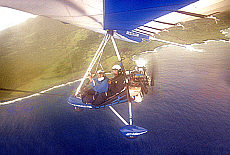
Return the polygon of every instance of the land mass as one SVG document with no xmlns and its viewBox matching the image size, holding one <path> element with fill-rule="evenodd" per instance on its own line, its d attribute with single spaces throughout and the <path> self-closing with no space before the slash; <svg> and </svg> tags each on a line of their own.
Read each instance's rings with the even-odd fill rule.
<svg viewBox="0 0 230 155">
<path fill-rule="evenodd" d="M 31 19 L 24 23 L 0 32 L 0 84 L 0 88 L 14 89 L 32 91 L 39 91 L 64 82 L 76 80 L 81 77 L 88 66 L 103 37 L 103 35 L 81 28 L 43 17 L 38 17 L 34 19 Z M 199 19 L 183 23 L 184 27 L 173 27 L 169 29 L 169 32 L 163 32 L 155 37 L 183 44 L 201 43 L 206 40 L 218 40 L 222 39 L 226 40 L 230 39 L 219 32 L 223 29 L 229 28 L 230 24 L 230 12 L 228 11 L 215 16 L 221 20 L 216 23 L 214 20 L 208 19 Z M 116 40 L 121 56 L 125 58 L 124 65 L 128 67 L 134 64 L 131 60 L 133 55 L 146 51 L 153 50 L 157 47 L 164 45 L 163 43 L 153 41 L 149 42 L 143 42 L 138 44 L 126 42 L 120 40 Z M 104 54 L 102 58 L 102 65 L 106 71 L 109 71 L 110 69 L 117 61 L 111 42 L 109 42 L 104 51 Z M 28 93 L 23 93 L 0 91 L 0 100 L 2 101 L 28 95 Z"/>
</svg>

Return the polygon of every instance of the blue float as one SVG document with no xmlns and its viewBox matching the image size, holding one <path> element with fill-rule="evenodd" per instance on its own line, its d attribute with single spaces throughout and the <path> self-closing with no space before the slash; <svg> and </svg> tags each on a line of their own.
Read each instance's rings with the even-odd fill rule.
<svg viewBox="0 0 230 155">
<path fill-rule="evenodd" d="M 125 91 L 124 91 L 119 94 L 120 95 L 114 96 L 114 97 L 107 100 L 100 105 L 99 106 L 95 106 L 90 104 L 87 104 L 83 103 L 81 98 L 73 96 L 70 96 L 67 101 L 69 104 L 75 107 L 83 109 L 97 109 L 106 107 L 118 104 L 127 102 L 127 94 L 126 96 L 127 92 Z"/>
<path fill-rule="evenodd" d="M 120 129 L 121 134 L 126 137 L 129 138 L 137 138 L 135 137 L 139 136 L 148 132 L 148 130 L 144 128 L 138 126 L 132 125 L 127 125 L 121 128 Z"/>
<path fill-rule="evenodd" d="M 67 102 L 75 107 L 87 109 L 94 109 L 94 106 L 89 104 L 86 104 L 82 102 L 81 98 L 73 97 L 75 96 L 70 96 L 67 101 Z"/>
</svg>

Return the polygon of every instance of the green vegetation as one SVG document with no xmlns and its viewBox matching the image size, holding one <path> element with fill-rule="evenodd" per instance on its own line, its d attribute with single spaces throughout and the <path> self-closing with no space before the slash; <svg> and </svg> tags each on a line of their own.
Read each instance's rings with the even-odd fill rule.
<svg viewBox="0 0 230 155">
<path fill-rule="evenodd" d="M 72 81 L 81 77 L 88 66 L 103 37 L 103 35 L 81 28 L 75 26 L 62 24 L 63 23 L 42 17 L 37 17 L 17 26 L 8 29 L 4 31 L 0 32 L 0 84 L 0 88 L 4 88 L 34 91 L 38 91 L 68 81 Z M 228 12 L 217 15 L 217 17 L 221 19 L 217 24 L 213 20 L 207 19 L 200 19 L 183 23 L 185 29 L 178 27 L 169 28 L 169 32 L 164 32 L 160 35 L 155 37 L 184 44 L 199 43 L 203 42 L 205 40 L 213 39 L 217 40 L 222 39 L 228 39 L 220 33 L 220 29 L 227 29 L 230 25 L 230 16 Z M 155 42 L 144 42 L 137 44 L 116 40 L 121 56 L 125 58 L 124 63 L 126 67 L 133 65 L 131 60 L 133 55 L 148 50 L 154 50 L 154 48 L 164 45 L 163 43 Z M 113 64 L 117 63 L 113 47 L 111 42 L 109 42 L 105 49 L 102 59 L 102 64 L 106 71 L 109 71 Z M 0 100 L 6 100 L 18 97 L 28 95 L 24 93 L 0 92 Z"/>
<path fill-rule="evenodd" d="M 208 19 L 198 19 L 191 21 L 183 23 L 182 24 L 184 25 L 184 29 L 181 27 L 173 27 L 168 30 L 171 32 L 163 32 L 159 38 L 164 39 L 165 39 L 179 43 L 184 44 L 200 43 L 207 40 L 218 40 L 223 39 L 228 40 L 230 39 L 224 36 L 224 35 L 220 33 L 220 30 L 225 29 L 230 27 L 230 11 L 219 14 L 216 15 L 216 17 L 221 20 L 216 22 L 214 21 L 216 20 Z"/>
</svg>

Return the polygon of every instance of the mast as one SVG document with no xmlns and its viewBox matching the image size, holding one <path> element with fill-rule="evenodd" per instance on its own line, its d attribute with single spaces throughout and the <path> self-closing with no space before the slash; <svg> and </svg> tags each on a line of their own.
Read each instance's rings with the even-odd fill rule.
<svg viewBox="0 0 230 155">
<path fill-rule="evenodd" d="M 129 125 L 132 125 L 133 124 L 132 117 L 132 102 L 130 100 L 129 87 L 127 82 L 126 87 L 127 91 L 127 95 L 129 110 Z M 113 36 L 113 32 L 111 33 L 110 31 L 110 35 L 112 35 L 111 38 L 115 51 L 119 62 L 123 72 L 125 75 L 125 70 L 122 63 L 122 59 L 121 58 L 116 44 Z"/>
</svg>

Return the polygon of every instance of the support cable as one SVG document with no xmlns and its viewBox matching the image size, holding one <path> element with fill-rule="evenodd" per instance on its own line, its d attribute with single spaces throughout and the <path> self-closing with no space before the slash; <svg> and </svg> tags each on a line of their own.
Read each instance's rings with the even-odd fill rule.
<svg viewBox="0 0 230 155">
<path fill-rule="evenodd" d="M 96 67 L 95 74 L 97 72 L 98 68 L 99 64 L 100 66 L 103 71 L 103 68 L 100 62 L 101 62 L 102 54 L 103 56 L 103 50 L 100 55 L 100 57 Z"/>
<path fill-rule="evenodd" d="M 117 47 L 114 39 L 113 36 L 111 38 L 115 51 L 118 58 L 119 63 L 121 60 L 121 58 Z"/>
</svg>

